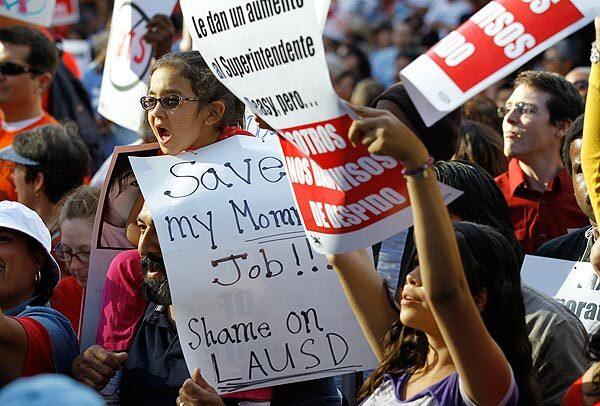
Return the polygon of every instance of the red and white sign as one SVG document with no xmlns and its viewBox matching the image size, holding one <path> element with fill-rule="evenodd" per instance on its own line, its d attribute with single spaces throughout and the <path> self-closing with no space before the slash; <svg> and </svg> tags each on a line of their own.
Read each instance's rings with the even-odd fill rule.
<svg viewBox="0 0 600 406">
<path fill-rule="evenodd" d="M 413 101 L 427 125 L 431 125 L 484 89 L 517 69 L 532 58 L 562 39 L 589 23 L 600 10 L 600 0 L 499 0 L 490 2 L 456 30 L 452 32 L 401 72 L 402 79 Z"/>
<path fill-rule="evenodd" d="M 52 26 L 58 26 L 65 25 L 74 24 L 78 23 L 80 19 L 79 6 L 78 0 L 56 0 L 56 3 L 52 19 Z"/>
<path fill-rule="evenodd" d="M 200 2 L 193 0 L 182 0 L 180 4 L 195 47 L 200 51 L 213 71 L 228 88 L 242 100 L 254 114 L 260 116 L 279 132 L 289 180 L 310 242 L 318 253 L 338 253 L 369 246 L 399 232 L 412 224 L 407 191 L 401 172 L 401 164 L 392 158 L 370 155 L 364 147 L 352 147 L 346 135 L 352 119 L 346 106 L 336 95 L 330 80 L 321 38 L 322 26 L 319 17 L 326 14 L 328 3 L 297 0 L 265 6 L 263 2 L 227 0 L 216 2 Z M 448 189 L 448 199 L 456 195 Z"/>
</svg>

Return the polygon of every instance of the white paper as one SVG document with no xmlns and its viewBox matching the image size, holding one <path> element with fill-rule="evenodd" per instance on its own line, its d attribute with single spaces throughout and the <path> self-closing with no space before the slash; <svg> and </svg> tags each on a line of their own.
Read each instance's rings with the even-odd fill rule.
<svg viewBox="0 0 600 406">
<path fill-rule="evenodd" d="M 36 25 L 46 26 L 47 27 L 51 25 L 56 0 L 0 0 L 0 16 L 3 16 L 27 22 Z"/>
</svg>

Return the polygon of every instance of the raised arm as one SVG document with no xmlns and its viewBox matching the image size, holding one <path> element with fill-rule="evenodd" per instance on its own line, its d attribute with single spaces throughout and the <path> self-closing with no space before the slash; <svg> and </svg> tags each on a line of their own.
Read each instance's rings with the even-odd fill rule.
<svg viewBox="0 0 600 406">
<path fill-rule="evenodd" d="M 464 274 L 454 231 L 433 172 L 430 167 L 421 175 L 407 178 L 408 189 L 413 215 L 416 247 L 419 257 L 421 280 L 427 300 L 430 305 L 438 327 L 461 379 L 463 387 L 470 399 L 481 405 L 498 404 L 508 391 L 511 384 L 511 373 L 510 366 L 502 351 L 487 331 L 470 291 Z M 406 171 L 425 166 L 429 159 L 427 150 L 418 138 L 391 113 L 367 108 L 355 108 L 356 112 L 361 118 L 352 125 L 349 136 L 354 145 L 360 143 L 368 147 L 370 153 L 390 155 L 404 163 Z"/>
</svg>

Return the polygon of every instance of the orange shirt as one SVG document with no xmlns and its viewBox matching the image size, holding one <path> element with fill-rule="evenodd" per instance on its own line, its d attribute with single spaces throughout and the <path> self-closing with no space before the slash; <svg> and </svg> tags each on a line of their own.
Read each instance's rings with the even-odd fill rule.
<svg viewBox="0 0 600 406">
<path fill-rule="evenodd" d="M 64 315 L 70 321 L 74 331 L 78 332 L 81 316 L 83 294 L 83 290 L 79 284 L 73 276 L 69 276 L 62 279 L 56 287 L 50 300 L 51 307 Z"/>
<path fill-rule="evenodd" d="M 53 117 L 46 113 L 38 120 L 32 124 L 18 131 L 10 131 L 6 130 L 0 126 L 0 148 L 3 148 L 12 144 L 14 137 L 19 134 L 33 129 L 40 126 L 53 124 L 56 125 L 60 125 Z M 0 163 L 0 201 L 5 200 L 12 200 L 16 201 L 17 198 L 15 190 L 11 180 L 11 166 L 5 163 Z"/>
</svg>

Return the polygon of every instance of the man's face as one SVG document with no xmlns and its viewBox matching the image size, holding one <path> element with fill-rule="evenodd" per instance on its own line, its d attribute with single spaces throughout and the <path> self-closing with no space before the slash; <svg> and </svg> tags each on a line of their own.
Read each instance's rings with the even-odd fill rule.
<svg viewBox="0 0 600 406">
<path fill-rule="evenodd" d="M 582 139 L 576 139 L 570 144 L 569 154 L 571 162 L 571 175 L 575 197 L 578 205 L 582 211 L 590 220 L 595 222 L 595 219 L 584 177 L 581 166 L 581 151 Z"/>
<path fill-rule="evenodd" d="M 586 100 L 589 83 L 588 82 L 589 74 L 589 70 L 586 68 L 576 68 L 569 72 L 565 77 L 565 79 L 574 85 L 582 97 L 584 101 Z"/>
<path fill-rule="evenodd" d="M 528 86 L 523 84 L 517 87 L 506 102 L 507 113 L 503 119 L 504 153 L 508 158 L 522 159 L 534 155 L 557 155 L 560 148 L 562 138 L 565 134 L 565 126 L 551 124 L 549 112 L 546 105 L 551 95 Z"/>
<path fill-rule="evenodd" d="M 0 108 L 9 103 L 12 107 L 26 107 L 30 105 L 40 97 L 43 91 L 40 87 L 37 76 L 30 72 L 26 72 L 16 75 L 8 75 L 0 74 Z M 31 68 L 26 61 L 29 54 L 30 47 L 25 45 L 20 45 L 0 42 L 0 63 L 9 62 L 19 65 L 26 68 Z"/>
<path fill-rule="evenodd" d="M 165 267 L 156 230 L 148 207 L 145 203 L 137 218 L 137 224 L 141 231 L 138 247 L 138 251 L 142 259 L 141 266 L 143 276 L 142 289 L 143 293 L 149 301 L 158 304 L 167 306 L 172 304 L 169 286 Z"/>
</svg>

